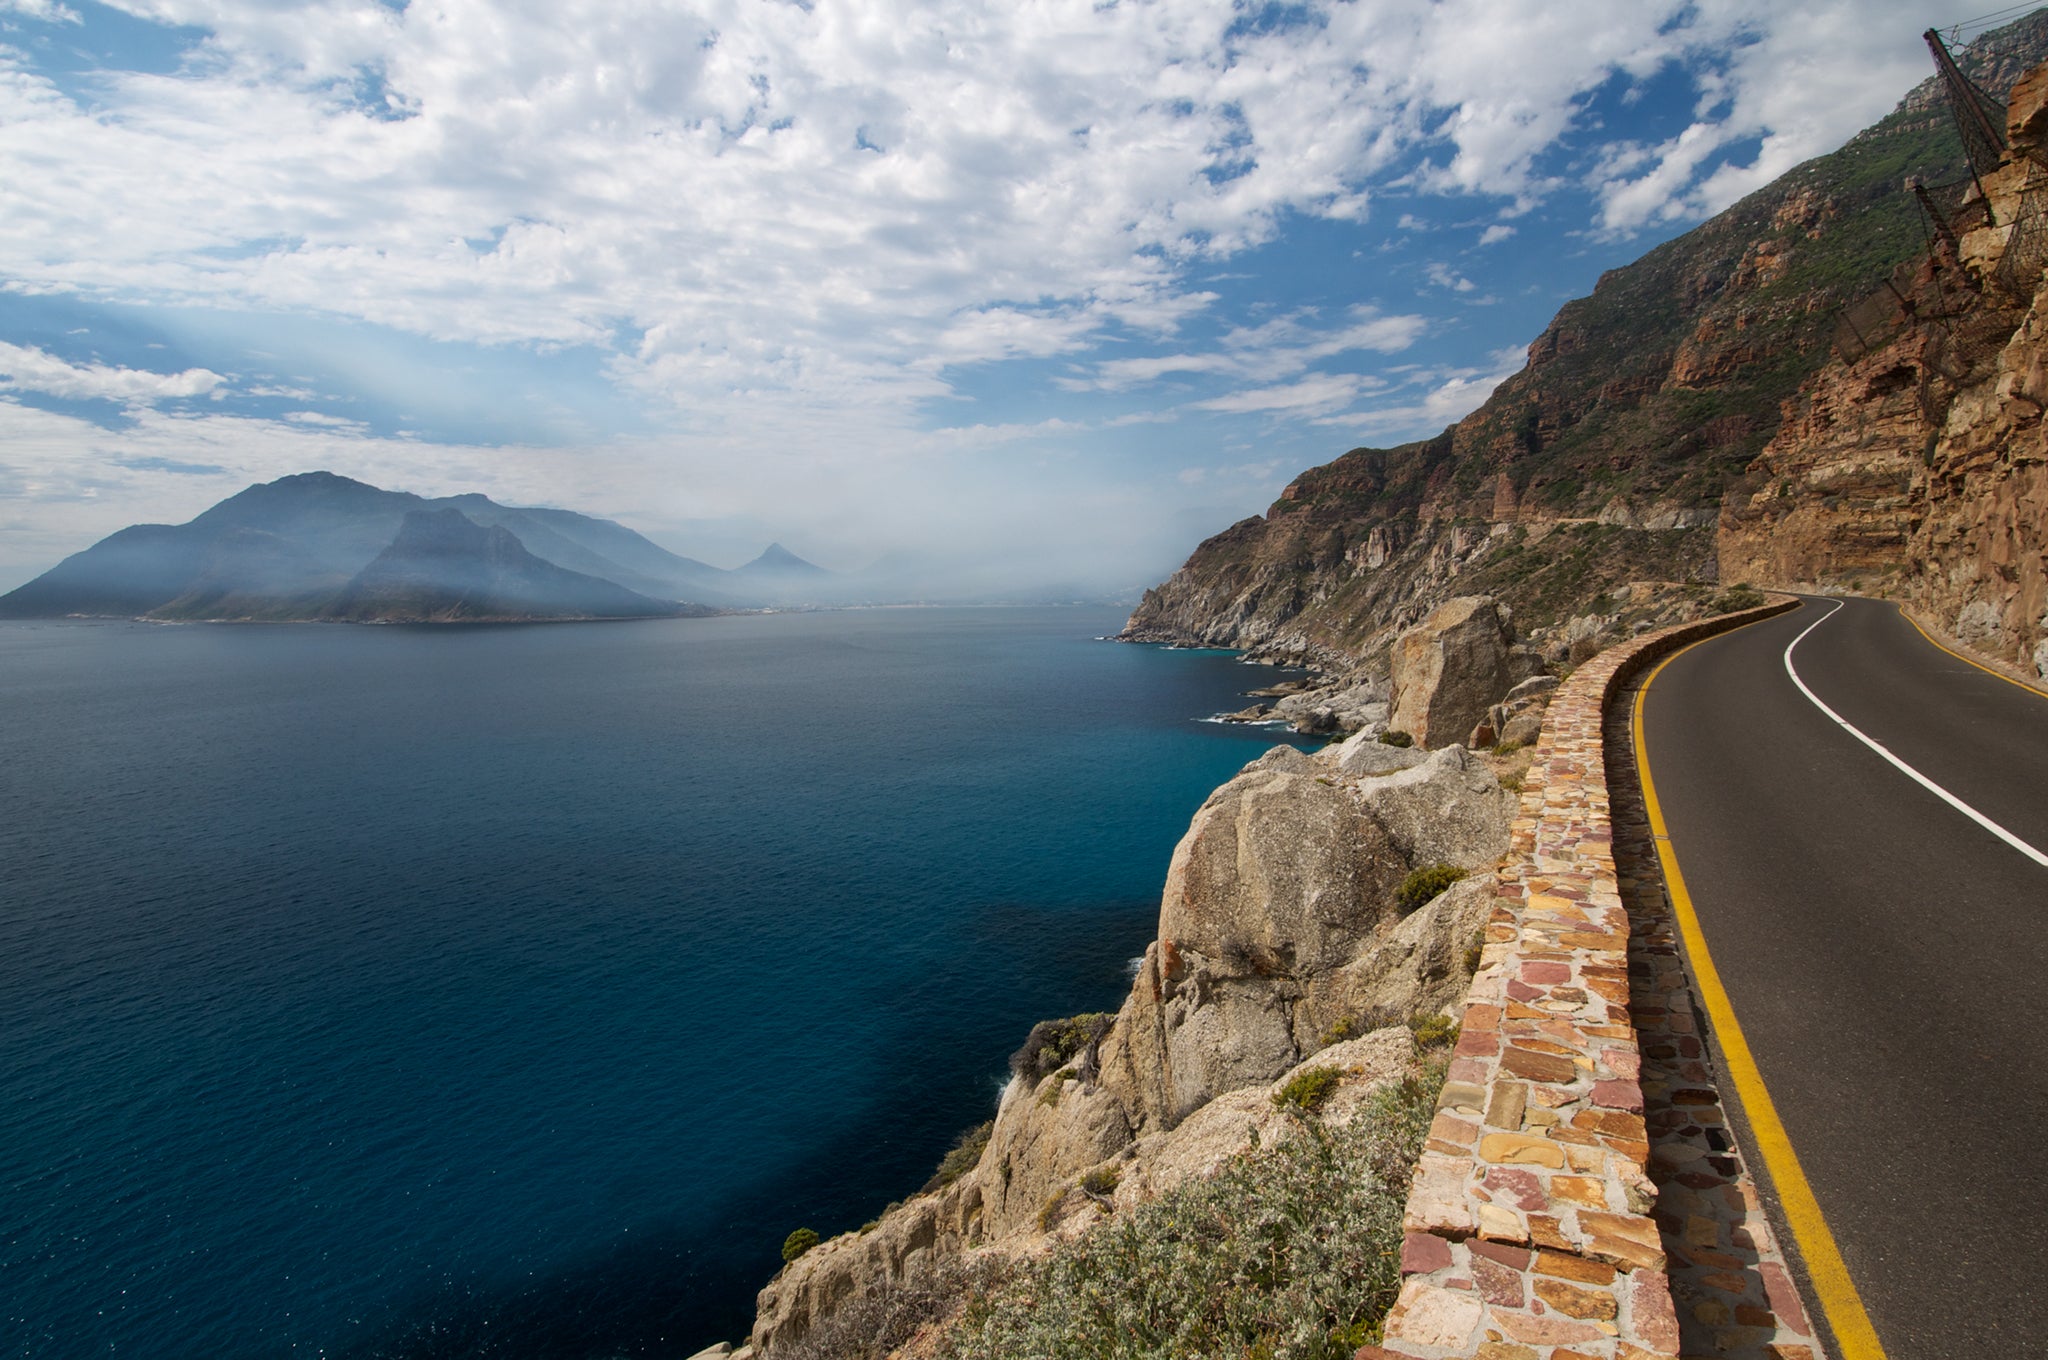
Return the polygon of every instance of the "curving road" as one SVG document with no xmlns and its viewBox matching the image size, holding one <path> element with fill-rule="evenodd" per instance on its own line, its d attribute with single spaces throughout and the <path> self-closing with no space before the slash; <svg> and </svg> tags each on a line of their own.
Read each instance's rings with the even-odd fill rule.
<svg viewBox="0 0 2048 1360">
<path fill-rule="evenodd" d="M 1683 651 L 1652 677 L 1642 698 L 1640 758 L 1651 774 L 1666 833 L 1712 967 L 1689 941 L 1705 992 L 1722 991 L 1735 1023 L 1715 1026 L 1723 1073 L 1761 1078 L 1743 1096 L 1746 1147 L 1758 1148 L 1795 1233 L 1842 1360 L 2048 1356 L 2048 697 L 1987 673 L 1929 643 L 1890 603 L 1822 600 Z M 1984 820 L 1974 820 L 1845 729 L 1852 725 Z M 1837 1249 L 1850 1289 L 1832 1271 Z"/>
</svg>

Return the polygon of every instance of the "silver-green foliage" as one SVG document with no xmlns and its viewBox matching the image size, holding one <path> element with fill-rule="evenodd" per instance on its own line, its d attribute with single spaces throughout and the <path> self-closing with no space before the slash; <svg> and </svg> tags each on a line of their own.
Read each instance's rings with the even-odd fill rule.
<svg viewBox="0 0 2048 1360">
<path fill-rule="evenodd" d="M 1422 1077 L 1381 1089 L 1350 1123 L 1335 1128 L 1304 1116 L 1299 1135 L 1237 1159 L 1213 1179 L 1188 1183 L 1149 1204 L 1110 1219 L 994 1288 L 971 1297 L 945 1351 L 952 1360 L 1348 1360 L 1358 1346 L 1374 1339 L 1398 1291 L 1401 1221 L 1408 1185 L 1443 1080 L 1440 1063 Z"/>
</svg>

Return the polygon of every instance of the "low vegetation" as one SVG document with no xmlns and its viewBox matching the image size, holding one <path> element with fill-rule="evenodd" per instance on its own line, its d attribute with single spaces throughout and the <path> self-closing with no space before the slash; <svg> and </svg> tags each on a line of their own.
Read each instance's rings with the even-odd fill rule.
<svg viewBox="0 0 2048 1360">
<path fill-rule="evenodd" d="M 819 1243 L 820 1239 L 818 1232 L 806 1227 L 794 1230 L 786 1237 L 781 1249 L 782 1260 L 786 1263 L 793 1262 Z"/>
<path fill-rule="evenodd" d="M 1408 874 L 1397 888 L 1395 894 L 1396 905 L 1403 914 L 1415 911 L 1466 876 L 1467 870 L 1442 862 L 1416 868 Z"/>
<path fill-rule="evenodd" d="M 1055 1072 L 1107 1033 L 1115 1016 L 1107 1012 L 1083 1014 L 1059 1020 L 1042 1021 L 1033 1026 L 1023 1046 L 1012 1055 L 1009 1061 L 1011 1073 L 1035 1082 Z"/>
<path fill-rule="evenodd" d="M 1461 1028 L 1460 1024 L 1445 1014 L 1439 1013 L 1412 1018 L 1407 1024 L 1418 1043 L 1426 1048 L 1446 1047 L 1455 1044 Z"/>
<path fill-rule="evenodd" d="M 1766 596 L 1759 590 L 1746 583 L 1734 586 L 1714 597 L 1708 603 L 1708 608 L 1713 614 L 1722 615 L 1760 607 L 1767 603 Z"/>
<path fill-rule="evenodd" d="M 1304 1070 L 1293 1077 L 1271 1098 L 1276 1108 L 1312 1113 L 1320 1109 L 1340 1083 L 1340 1073 L 1333 1067 L 1317 1067 Z"/>
<path fill-rule="evenodd" d="M 1347 1360 L 1359 1346 L 1378 1340 L 1382 1319 L 1398 1291 L 1401 1224 L 1409 1177 L 1434 1109 L 1443 1069 L 1434 1064 L 1422 1075 L 1380 1088 L 1349 1123 L 1334 1128 L 1306 1119 L 1296 1137 L 1233 1159 L 1213 1178 L 1193 1181 L 1103 1223 L 1045 1256 L 968 1283 L 966 1306 L 936 1352 L 946 1360 L 1177 1360 L 1187 1357 L 1259 1357 L 1263 1360 Z"/>
</svg>

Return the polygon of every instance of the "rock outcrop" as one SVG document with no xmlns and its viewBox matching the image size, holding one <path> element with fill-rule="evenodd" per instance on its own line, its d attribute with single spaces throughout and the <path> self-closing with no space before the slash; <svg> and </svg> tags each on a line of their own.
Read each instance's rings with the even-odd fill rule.
<svg viewBox="0 0 2048 1360">
<path fill-rule="evenodd" d="M 1789 403 L 1784 427 L 1727 498 L 1718 537 L 1722 571 L 1760 584 L 1854 589 L 1903 595 L 1959 640 L 2048 679 L 2048 435 L 2041 418 L 2048 401 L 2048 292 L 2041 284 L 2048 251 L 2038 204 L 2048 193 L 2048 66 L 2016 85 L 2008 114 L 2011 149 L 2002 168 L 1981 178 L 1984 197 L 1966 200 L 1914 272 L 1898 275 L 1876 299 L 1885 342 L 1822 367 Z"/>
<path fill-rule="evenodd" d="M 1273 1085 L 1306 1064 L 1340 1068 L 1339 1112 L 1377 1082 L 1405 1072 L 1414 1052 L 1406 1018 L 1431 1015 L 1461 1000 L 1470 980 L 1475 941 L 1491 907 L 1491 877 L 1478 871 L 1404 916 L 1394 893 L 1411 869 L 1444 862 L 1483 872 L 1506 851 L 1513 801 L 1484 764 L 1456 745 L 1432 754 L 1384 746 L 1363 735 L 1313 756 L 1279 747 L 1248 766 L 1206 800 L 1172 857 L 1158 925 L 1125 1003 L 1101 1035 L 1047 1074 L 1030 1062 L 1008 1085 L 979 1165 L 949 1185 L 893 1208 L 866 1232 L 841 1235 L 804 1253 L 762 1291 L 750 1346 L 767 1360 L 855 1301 L 924 1278 L 947 1261 L 1039 1250 L 1051 1235 L 1077 1233 L 1105 1212 L 1154 1194 L 1277 1132 Z M 1085 1177 L 1113 1169 L 1114 1193 L 1078 1189 Z"/>
<path fill-rule="evenodd" d="M 1467 595 L 1445 603 L 1419 625 L 1397 637 L 1392 650 L 1390 729 L 1407 732 L 1415 742 L 1431 750 L 1463 741 L 1513 685 L 1543 670 L 1542 658 L 1526 648 L 1518 648 L 1506 616 L 1493 598 Z"/>
</svg>

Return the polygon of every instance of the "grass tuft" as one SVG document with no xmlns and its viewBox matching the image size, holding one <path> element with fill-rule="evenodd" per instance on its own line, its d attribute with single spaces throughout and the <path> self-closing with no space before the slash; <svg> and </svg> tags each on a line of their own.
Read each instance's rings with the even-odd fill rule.
<svg viewBox="0 0 2048 1360">
<path fill-rule="evenodd" d="M 1447 863 L 1436 863 L 1415 869 L 1406 876 L 1396 890 L 1395 897 L 1396 905 L 1403 914 L 1414 912 L 1467 875 L 1466 870 Z"/>
</svg>

